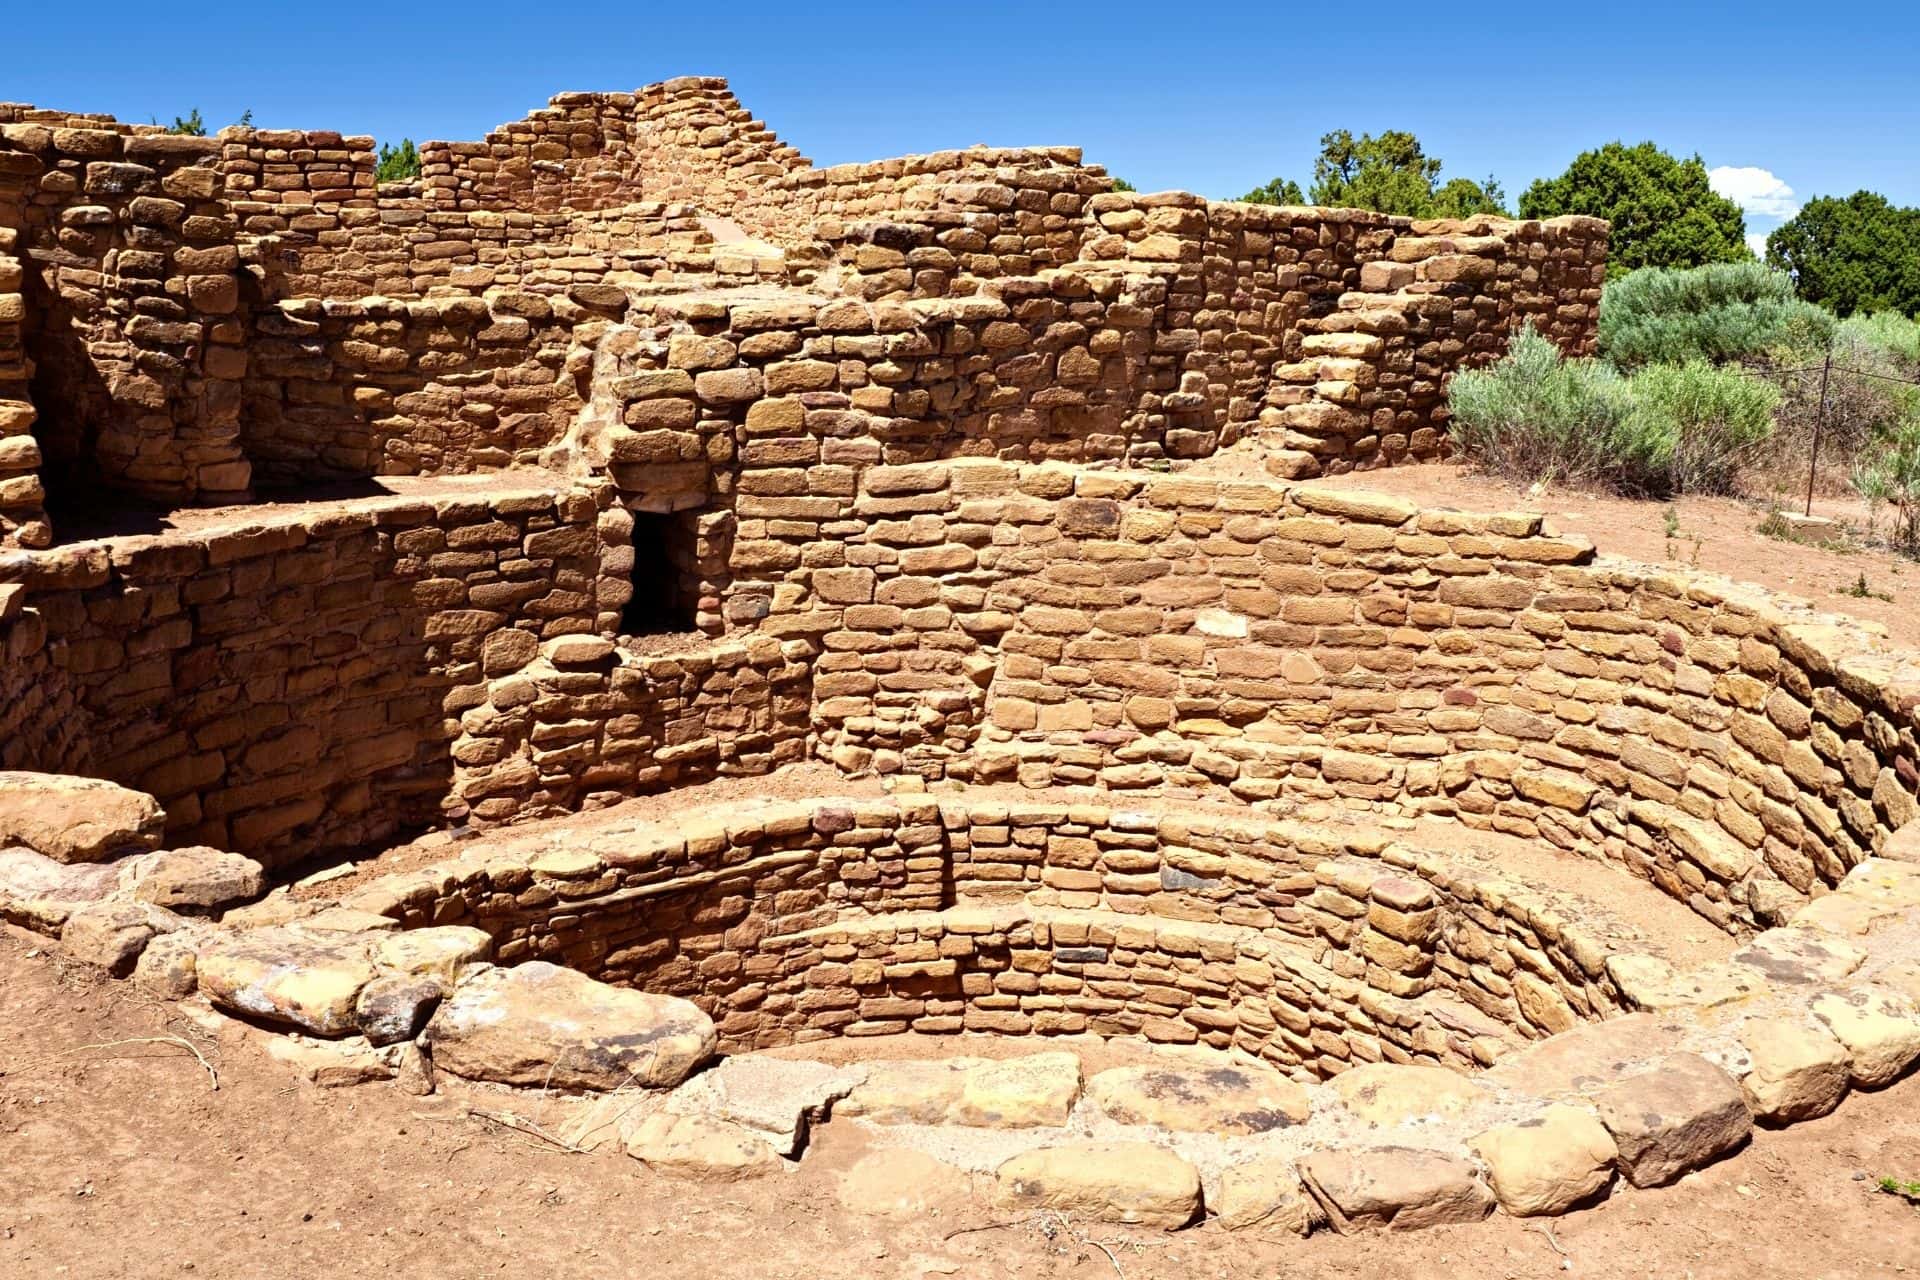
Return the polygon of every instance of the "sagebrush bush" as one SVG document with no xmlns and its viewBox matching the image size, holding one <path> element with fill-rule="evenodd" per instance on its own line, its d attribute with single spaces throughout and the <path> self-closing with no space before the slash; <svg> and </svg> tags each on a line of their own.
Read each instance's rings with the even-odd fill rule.
<svg viewBox="0 0 1920 1280">
<path fill-rule="evenodd" d="M 1920 387 L 1910 381 L 1920 376 L 1920 324 L 1889 312 L 1869 317 L 1855 316 L 1837 324 L 1830 348 L 1833 368 L 1823 380 L 1821 352 L 1776 370 L 1774 380 L 1782 390 L 1775 443 L 1766 462 L 1776 488 L 1797 490 L 1805 485 L 1817 424 L 1821 456 L 1814 468 L 1819 488 L 1827 492 L 1843 492 L 1856 464 L 1874 442 L 1906 421 L 1920 420 Z M 1821 397 L 1825 385 L 1824 411 Z"/>
<path fill-rule="evenodd" d="M 1920 551 L 1920 416 L 1903 422 L 1884 432 L 1857 462 L 1853 477 L 1854 486 L 1869 502 L 1890 504 L 1894 512 L 1893 538 L 1908 551 Z"/>
<path fill-rule="evenodd" d="M 1512 339 L 1508 355 L 1489 368 L 1455 375 L 1449 394 L 1453 438 L 1464 453 L 1484 467 L 1521 482 L 1547 481 L 1600 487 L 1635 496 L 1666 496 L 1683 492 L 1723 492 L 1731 488 L 1739 466 L 1770 435 L 1777 394 L 1768 384 L 1698 360 L 1679 366 L 1647 368 L 1629 377 L 1600 360 L 1567 358 L 1528 323 Z"/>
<path fill-rule="evenodd" d="M 1644 449 L 1630 437 L 1633 398 L 1628 380 L 1607 365 L 1592 361 L 1566 361 L 1557 347 L 1527 324 L 1512 338 L 1507 356 L 1489 368 L 1456 373 L 1450 387 L 1451 432 L 1456 445 L 1482 465 L 1517 480 L 1558 480 L 1576 484 L 1612 484 L 1622 466 L 1635 466 Z"/>
<path fill-rule="evenodd" d="M 1772 434 L 1779 393 L 1771 384 L 1737 371 L 1697 360 L 1681 365 L 1649 365 L 1631 376 L 1632 391 L 1643 432 L 1667 442 L 1662 448 L 1663 486 L 1674 492 L 1731 492 L 1740 468 Z"/>
<path fill-rule="evenodd" d="M 1866 315 L 1856 315 L 1841 322 L 1838 327 L 1838 345 L 1866 350 L 1883 356 L 1899 368 L 1902 376 L 1920 376 L 1920 322 L 1896 312 L 1884 311 Z"/>
<path fill-rule="evenodd" d="M 1725 363 L 1791 353 L 1802 358 L 1827 347 L 1837 323 L 1829 312 L 1796 298 L 1790 276 L 1754 261 L 1711 264 L 1686 270 L 1643 268 L 1606 284 L 1597 328 L 1601 353 L 1622 370 L 1655 363 L 1679 364 L 1691 360 Z"/>
</svg>

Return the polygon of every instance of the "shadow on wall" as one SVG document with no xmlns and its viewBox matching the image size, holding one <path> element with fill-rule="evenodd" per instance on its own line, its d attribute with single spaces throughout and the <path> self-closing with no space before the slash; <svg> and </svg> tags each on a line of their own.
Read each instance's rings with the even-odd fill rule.
<svg viewBox="0 0 1920 1280">
<path fill-rule="evenodd" d="M 479 639 L 449 634 L 448 615 L 415 585 L 422 572 L 365 518 L 361 528 L 311 536 L 297 528 L 246 530 L 187 543 L 157 543 L 133 552 L 87 587 L 33 595 L 32 603 L 54 636 L 44 666 L 71 686 L 93 774 L 149 792 L 168 810 L 168 842 L 232 848 L 279 867 L 315 854 L 378 842 L 437 820 L 453 774 L 442 704 L 453 682 L 446 672 L 458 649 Z M 30 767 L 59 768 L 65 761 L 22 761 Z"/>
</svg>

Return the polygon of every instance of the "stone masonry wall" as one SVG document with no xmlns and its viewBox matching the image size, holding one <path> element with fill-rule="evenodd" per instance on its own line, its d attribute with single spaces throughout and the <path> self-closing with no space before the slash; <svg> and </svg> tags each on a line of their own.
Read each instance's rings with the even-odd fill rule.
<svg viewBox="0 0 1920 1280">
<path fill-rule="evenodd" d="M 596 209 L 643 200 L 691 202 L 723 214 L 752 191 L 809 162 L 741 108 L 723 79 L 685 76 L 628 93 L 567 93 L 556 95 L 547 108 L 493 132 L 479 143 L 429 142 L 422 146 L 422 196 L 432 206 L 513 210 Z"/>
<path fill-rule="evenodd" d="M 1717 921 L 1769 919 L 1818 885 L 1831 885 L 1915 811 L 1915 677 L 1868 634 L 1721 583 L 1595 560 L 1583 541 L 1542 535 L 1538 517 L 1424 512 L 1400 500 L 1260 484 L 965 462 L 868 467 L 849 495 L 840 477 L 739 522 L 724 610 L 768 634 L 817 643 L 814 714 L 818 751 L 846 769 L 1120 789 L 1203 788 L 1250 800 L 1322 799 L 1449 815 L 1621 859 Z"/>
<path fill-rule="evenodd" d="M 144 496 L 178 502 L 221 502 L 245 497 L 251 475 L 237 443 L 246 331 L 236 318 L 239 302 L 234 228 L 221 197 L 214 142 L 16 108 L 0 127 L 0 147 L 20 211 L 19 255 L 25 263 L 25 349 L 32 366 L 43 479 L 56 490 L 100 482 Z"/>
<path fill-rule="evenodd" d="M 59 772 L 75 767 L 150 792 L 167 808 L 169 842 L 231 848 L 281 866 L 317 852 L 374 846 L 403 829 L 463 816 L 452 797 L 458 717 L 484 682 L 484 653 L 613 625 L 600 606 L 598 507 L 592 494 L 510 483 L 470 498 L 378 499 L 331 508 L 321 517 L 76 545 L 51 553 L 0 555 L 1 590 L 0 641 L 18 700 L 8 700 L 7 766 Z M 614 583 L 615 610 L 626 584 Z"/>
<path fill-rule="evenodd" d="M 605 323 L 608 315 L 564 298 L 494 291 L 487 297 L 404 301 L 378 298 L 349 301 L 305 299 L 257 309 L 244 399 L 242 442 L 264 485 L 290 487 L 331 477 L 462 472 L 532 465 L 567 432 L 581 405 L 575 347 L 578 327 Z"/>
<path fill-rule="evenodd" d="M 52 537 L 44 512 L 45 492 L 39 473 L 43 455 L 32 431 L 36 416 L 31 397 L 31 366 L 26 353 L 24 271 L 19 256 L 19 231 L 13 224 L 22 213 L 18 205 L 9 205 L 4 194 L 0 194 L 0 545 L 46 546 Z"/>
<path fill-rule="evenodd" d="M 550 959 L 628 986 L 689 996 L 715 1017 L 727 1050 L 887 1032 L 1142 1035 L 1157 1041 L 1235 1046 L 1317 1075 L 1380 1059 L 1484 1066 L 1516 1038 L 1537 1038 L 1622 1007 L 1604 965 L 1615 944 L 1543 897 L 1392 843 L 1375 831 L 1314 828 L 1189 807 L 1158 816 L 1085 803 L 900 798 L 771 803 L 728 815 L 696 811 L 673 825 L 604 833 L 565 850 L 463 859 L 434 873 L 374 882 L 348 904 L 394 916 L 407 926 L 477 924 L 494 936 L 500 960 Z"/>
<path fill-rule="evenodd" d="M 669 480 L 626 486 L 641 506 L 727 508 L 733 460 L 788 430 L 795 397 L 807 412 L 855 411 L 824 430 L 879 439 L 892 455 L 1195 461 L 1250 435 L 1278 474 L 1312 474 L 1444 453 L 1444 380 L 1453 369 L 1493 359 L 1516 324 L 1532 318 L 1572 351 L 1590 343 L 1605 231 L 1594 221 L 1415 223 L 1374 214 L 1214 203 L 1185 193 L 1122 194 L 1074 148 L 977 148 L 817 171 L 745 114 L 720 81 L 686 78 L 626 94 L 573 94 L 476 144 L 428 144 L 419 181 L 376 186 L 373 140 L 320 130 L 227 129 L 211 140 L 13 105 L 0 110 L 0 204 L 21 227 L 23 349 L 34 368 L 40 482 L 59 498 L 97 483 L 167 503 L 243 501 L 255 477 L 276 489 L 372 474 L 467 472 L 550 460 L 579 471 L 668 468 Z M 622 387 L 600 385 L 599 324 L 636 313 L 645 344 L 714 338 L 693 368 L 627 346 L 603 367 Z M 617 456 L 561 447 L 572 414 L 598 400 L 648 435 Z M 21 460 L 4 461 L 10 543 L 44 541 Z M 723 396 L 630 375 L 685 368 Z M 810 363 L 784 382 L 768 376 L 797 355 Z M 646 406 L 618 403 L 632 385 L 646 385 Z"/>
</svg>

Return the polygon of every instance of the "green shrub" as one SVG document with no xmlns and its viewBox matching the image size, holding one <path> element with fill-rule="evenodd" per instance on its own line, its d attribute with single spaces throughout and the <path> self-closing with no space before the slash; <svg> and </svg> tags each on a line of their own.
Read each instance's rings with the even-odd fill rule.
<svg viewBox="0 0 1920 1280">
<path fill-rule="evenodd" d="M 172 135 L 204 137 L 207 133 L 200 111 L 196 107 L 191 109 L 187 117 L 175 116 L 171 125 L 166 127 L 165 132 Z"/>
<path fill-rule="evenodd" d="M 1777 393 L 1764 382 L 1699 361 L 1679 366 L 1649 368 L 1629 377 L 1598 359 L 1567 359 L 1529 324 L 1513 337 L 1507 357 L 1486 369 L 1456 374 L 1449 389 L 1453 439 L 1464 453 L 1489 469 L 1522 482 L 1546 481 L 1596 486 L 1635 496 L 1661 496 L 1690 491 L 1723 492 L 1731 487 L 1740 463 L 1770 435 Z"/>
<path fill-rule="evenodd" d="M 1839 323 L 1838 332 L 1842 344 L 1883 355 L 1901 369 L 1901 376 L 1913 377 L 1920 376 L 1920 322 L 1893 311 L 1882 311 L 1869 314 L 1857 314 Z"/>
<path fill-rule="evenodd" d="M 398 146 L 383 143 L 378 153 L 375 178 L 377 183 L 405 181 L 417 178 L 421 171 L 421 160 L 413 140 L 405 137 Z"/>
<path fill-rule="evenodd" d="M 1600 351 L 1623 370 L 1650 363 L 1682 363 L 1693 359 L 1719 363 L 1758 358 L 1777 352 L 1799 361 L 1827 347 L 1837 323 L 1829 313 L 1796 297 L 1791 276 L 1751 261 L 1710 264 L 1690 269 L 1642 268 L 1608 283 L 1603 293 L 1598 328 Z"/>
<path fill-rule="evenodd" d="M 1458 372 L 1451 382 L 1449 397 L 1452 439 L 1467 454 L 1491 469 L 1520 481 L 1557 480 L 1577 484 L 1611 484 L 1622 466 L 1640 467 L 1644 449 L 1630 436 L 1634 405 L 1629 382 L 1612 368 L 1594 361 L 1566 361 L 1557 347 L 1528 324 L 1512 339 L 1508 355 L 1488 369 Z"/>
<path fill-rule="evenodd" d="M 1648 477 L 1650 487 L 1660 491 L 1724 493 L 1732 490 L 1740 467 L 1771 434 L 1779 392 L 1768 382 L 1698 360 L 1681 365 L 1650 365 L 1632 375 L 1631 384 L 1642 434 L 1665 441 L 1655 457 L 1664 473 Z"/>
<path fill-rule="evenodd" d="M 1889 430 L 1861 456 L 1853 476 L 1854 487 L 1871 502 L 1891 504 L 1894 512 L 1894 540 L 1909 551 L 1920 550 L 1920 417 L 1902 422 Z"/>
<path fill-rule="evenodd" d="M 1615 279 L 1643 266 L 1690 267 L 1713 262 L 1736 262 L 1752 258 L 1744 239 L 1745 222 L 1738 204 L 1712 191 L 1708 169 L 1697 155 L 1681 161 L 1649 141 L 1630 147 L 1616 141 L 1579 155 L 1560 177 L 1536 180 L 1519 198 L 1519 216 L 1531 219 L 1577 213 L 1609 220 L 1608 276 Z"/>
</svg>

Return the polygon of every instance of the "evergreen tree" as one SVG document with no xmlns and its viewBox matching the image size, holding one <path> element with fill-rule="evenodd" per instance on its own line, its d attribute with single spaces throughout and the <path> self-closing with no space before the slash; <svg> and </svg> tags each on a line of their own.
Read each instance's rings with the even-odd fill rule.
<svg viewBox="0 0 1920 1280">
<path fill-rule="evenodd" d="M 1827 197 L 1811 200 L 1791 219 L 1768 236 L 1766 262 L 1791 273 L 1801 298 L 1824 305 L 1843 316 L 1889 310 L 1920 316 L 1920 208 L 1898 208 L 1878 193 L 1861 190 L 1844 199 Z"/>
<path fill-rule="evenodd" d="M 398 146 L 383 144 L 379 150 L 376 168 L 376 182 L 381 183 L 411 180 L 418 177 L 421 171 L 421 161 L 415 142 L 410 138 L 404 138 Z"/>
<path fill-rule="evenodd" d="M 197 107 L 191 109 L 189 115 L 185 117 L 175 116 L 172 124 L 166 128 L 166 133 L 173 135 L 204 137 L 208 132 Z"/>
<path fill-rule="evenodd" d="M 1415 134 L 1397 130 L 1356 138 L 1348 130 L 1339 130 L 1323 135 L 1310 190 L 1304 193 L 1295 181 L 1278 177 L 1240 198 L 1251 203 L 1296 204 L 1359 208 L 1418 218 L 1459 218 L 1481 213 L 1504 213 L 1504 194 L 1492 177 L 1483 184 L 1459 177 L 1439 185 L 1442 161 L 1425 153 Z"/>
<path fill-rule="evenodd" d="M 1274 205 L 1305 205 L 1307 200 L 1298 183 L 1290 179 L 1276 177 L 1267 183 L 1239 197 L 1241 202 Z"/>
<path fill-rule="evenodd" d="M 1608 271 L 1611 278 L 1645 266 L 1692 267 L 1714 262 L 1739 262 L 1752 256 L 1744 241 L 1744 219 L 1737 204 L 1711 190 L 1706 168 L 1698 156 L 1682 161 L 1647 141 L 1630 148 L 1616 141 L 1579 155 L 1562 176 L 1535 181 L 1519 198 L 1521 216 L 1539 219 L 1573 213 L 1602 218 L 1611 222 Z"/>
</svg>

